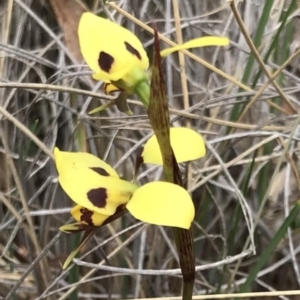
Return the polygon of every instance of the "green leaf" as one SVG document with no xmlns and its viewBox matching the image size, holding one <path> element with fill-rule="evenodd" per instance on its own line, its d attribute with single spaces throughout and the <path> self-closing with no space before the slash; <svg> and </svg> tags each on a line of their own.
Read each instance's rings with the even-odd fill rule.
<svg viewBox="0 0 300 300">
<path fill-rule="evenodd" d="M 284 237 L 289 227 L 297 217 L 299 213 L 300 209 L 300 202 L 298 201 L 295 205 L 291 211 L 289 215 L 285 220 L 275 235 L 266 248 L 260 256 L 256 264 L 251 270 L 247 279 L 243 285 L 241 285 L 240 290 L 241 293 L 246 292 L 248 291 L 251 285 L 257 276 L 257 275 L 269 259 L 271 255 L 275 250 L 277 246 L 281 241 Z"/>
<path fill-rule="evenodd" d="M 261 43 L 263 37 L 264 31 L 269 20 L 270 13 L 273 6 L 274 0 L 267 0 L 269 1 L 265 1 L 265 4 L 262 10 L 262 14 L 260 19 L 258 23 L 257 29 L 254 37 L 253 42 L 256 48 L 257 49 L 258 49 Z M 242 79 L 242 83 L 247 84 L 248 84 L 249 81 L 252 74 L 253 67 L 255 62 L 255 57 L 252 52 L 248 59 L 247 63 L 245 67 L 244 72 Z M 247 103 L 243 104 L 235 104 L 231 112 L 230 119 L 232 121 L 234 121 L 238 119 L 240 114 L 243 110 Z"/>
</svg>

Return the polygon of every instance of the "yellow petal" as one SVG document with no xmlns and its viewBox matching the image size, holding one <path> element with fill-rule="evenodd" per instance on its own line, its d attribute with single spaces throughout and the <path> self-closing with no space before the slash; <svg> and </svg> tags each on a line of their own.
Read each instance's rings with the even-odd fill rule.
<svg viewBox="0 0 300 300">
<path fill-rule="evenodd" d="M 106 19 L 97 16 L 87 12 L 82 14 L 79 24 L 78 33 L 81 52 L 87 64 L 96 74 L 97 79 L 107 81 L 116 81 L 122 78 L 134 65 L 143 71 L 149 68 L 149 61 L 145 51 L 140 41 L 133 33 L 119 25 Z"/>
<path fill-rule="evenodd" d="M 131 66 L 126 66 L 119 70 L 111 71 L 110 72 L 110 73 L 103 72 L 99 72 L 92 75 L 93 79 L 101 81 L 99 80 L 101 80 L 107 83 L 109 83 L 112 81 L 117 81 L 121 79 L 131 70 Z"/>
<path fill-rule="evenodd" d="M 106 83 L 108 84 L 105 84 L 104 90 L 105 94 L 109 94 L 117 91 L 120 91 L 120 89 L 112 84 L 110 83 Z"/>
<path fill-rule="evenodd" d="M 229 41 L 230 42 L 228 38 L 224 37 L 206 36 L 208 37 L 203 37 L 194 39 L 187 42 L 183 44 L 179 45 L 169 48 L 165 49 L 160 53 L 162 57 L 164 57 L 176 51 L 193 48 L 199 47 L 212 46 L 224 46 L 229 45 Z"/>
<path fill-rule="evenodd" d="M 194 218 L 195 212 L 194 206 L 189 194 L 184 188 L 174 184 L 166 182 L 151 182 L 142 186 L 135 191 L 131 199 L 126 206 L 130 213 L 136 218 L 144 222 L 159 225 L 177 227 L 189 229 Z"/>
<path fill-rule="evenodd" d="M 59 175 L 58 179 L 61 186 L 68 196 L 77 204 L 88 209 L 88 210 L 107 215 L 111 215 L 115 213 L 117 207 L 128 202 L 137 185 L 131 183 L 124 180 L 119 179 L 116 172 L 106 163 L 88 153 L 76 152 L 77 153 L 59 151 L 59 149 L 55 148 L 54 153 L 57 170 Z"/>
<path fill-rule="evenodd" d="M 181 127 L 171 127 L 170 130 L 170 137 L 171 145 L 173 149 L 176 159 L 178 163 L 195 160 L 204 157 L 206 153 L 205 144 L 202 136 L 195 131 L 189 128 Z M 143 159 L 144 163 L 149 163 L 153 164 L 162 165 L 163 163 L 161 154 L 157 139 L 155 135 L 147 141 L 144 147 L 142 154 Z"/>
<path fill-rule="evenodd" d="M 81 167 L 90 169 L 95 167 L 98 171 L 98 172 L 103 174 L 108 173 L 111 177 L 119 178 L 117 172 L 108 164 L 103 161 L 99 158 L 89 153 L 83 152 L 69 152 L 61 151 L 57 147 L 54 149 L 55 163 L 59 174 L 63 169 L 72 169 L 76 164 L 76 167 Z"/>
<path fill-rule="evenodd" d="M 100 214 L 89 210 L 79 205 L 76 205 L 70 212 L 71 214 L 77 222 L 83 223 L 87 225 L 94 226 L 98 226 L 102 225 L 105 220 L 109 217 L 108 215 Z"/>
</svg>

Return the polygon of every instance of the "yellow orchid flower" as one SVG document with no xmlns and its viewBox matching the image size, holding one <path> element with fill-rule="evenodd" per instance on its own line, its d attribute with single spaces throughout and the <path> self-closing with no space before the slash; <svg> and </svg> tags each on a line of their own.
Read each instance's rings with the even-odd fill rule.
<svg viewBox="0 0 300 300">
<path fill-rule="evenodd" d="M 106 89 L 108 92 L 117 90 L 111 84 L 120 89 L 129 92 L 137 94 L 145 106 L 148 107 L 150 88 L 148 76 L 146 72 L 149 66 L 149 60 L 140 40 L 131 32 L 119 25 L 104 18 L 100 17 L 88 12 L 84 12 L 81 17 L 78 29 L 79 41 L 81 52 L 86 62 L 94 73 L 93 78 L 97 80 L 101 80 L 107 83 Z M 224 37 L 216 37 L 213 36 L 197 38 L 180 45 L 162 50 L 160 55 L 163 57 L 175 51 L 197 47 L 212 46 L 225 46 L 229 44 L 229 39 Z"/>
<path fill-rule="evenodd" d="M 112 216 L 116 214 L 117 209 L 125 205 L 128 211 L 136 218 L 140 220 L 151 224 L 184 228 L 189 229 L 193 220 L 195 212 L 194 206 L 191 198 L 188 192 L 183 188 L 177 185 L 166 182 L 151 182 L 139 187 L 134 184 L 121 179 L 113 168 L 98 158 L 88 153 L 80 152 L 64 152 L 55 147 L 54 152 L 56 167 L 59 175 L 58 179 L 61 186 L 66 193 L 77 205 L 70 211 L 77 223 L 63 225 L 60 229 L 65 232 L 85 231 L 85 235 L 80 244 L 70 255 L 64 265 L 64 269 L 69 264 L 73 257 L 77 254 L 81 247 L 91 235 L 95 227 L 100 226 Z"/>
<path fill-rule="evenodd" d="M 191 213 L 192 201 L 187 191 L 181 187 L 167 182 L 152 182 L 140 188 L 136 185 L 127 181 L 120 179 L 115 171 L 106 163 L 91 154 L 82 152 L 64 152 L 55 147 L 54 153 L 56 166 L 59 174 L 58 180 L 62 188 L 73 201 L 78 204 L 72 209 L 71 213 L 77 222 L 83 223 L 90 226 L 100 226 L 107 218 L 115 213 L 118 207 L 123 204 L 128 204 L 132 199 L 133 203 L 127 208 L 136 218 L 146 222 L 160 225 L 164 225 L 158 216 L 158 211 L 169 220 L 164 223 L 175 227 L 189 228 L 193 219 L 185 217 L 185 207 L 187 210 L 187 215 L 192 216 L 194 212 Z M 183 218 L 175 218 L 171 215 L 176 215 L 179 208 Z M 176 194 L 179 195 L 177 199 L 173 199 Z M 151 205 L 146 203 L 151 201 Z M 170 204 L 174 202 L 175 206 Z M 135 192 L 139 190 L 137 194 Z"/>
<path fill-rule="evenodd" d="M 134 92 L 137 90 L 146 89 L 148 94 L 149 85 L 148 82 L 148 77 L 145 71 L 149 66 L 149 61 L 145 51 L 139 39 L 132 33 L 128 30 L 109 20 L 97 16 L 87 12 L 82 14 L 79 24 L 78 32 L 80 48 L 85 61 L 94 73 L 93 78 L 97 80 L 101 80 L 107 83 L 111 83 L 120 89 L 128 90 Z"/>
</svg>

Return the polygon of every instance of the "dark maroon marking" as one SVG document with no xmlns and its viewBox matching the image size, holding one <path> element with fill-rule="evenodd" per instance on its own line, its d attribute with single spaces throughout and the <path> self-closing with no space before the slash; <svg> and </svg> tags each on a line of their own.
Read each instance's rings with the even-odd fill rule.
<svg viewBox="0 0 300 300">
<path fill-rule="evenodd" d="M 124 42 L 127 50 L 134 55 L 140 60 L 141 60 L 141 56 L 139 52 L 127 42 L 126 41 Z"/>
<path fill-rule="evenodd" d="M 98 189 L 93 189 L 88 192 L 87 195 L 88 198 L 91 203 L 95 206 L 99 208 L 104 208 L 106 205 L 107 193 L 105 188 L 96 188 Z"/>
<path fill-rule="evenodd" d="M 80 210 L 81 214 L 80 219 L 81 222 L 84 222 L 91 226 L 93 226 L 94 225 L 92 219 L 93 212 L 85 208 L 81 208 Z"/>
<path fill-rule="evenodd" d="M 108 172 L 102 168 L 98 167 L 92 167 L 91 169 L 100 175 L 105 176 L 110 176 Z"/>
<path fill-rule="evenodd" d="M 110 70 L 114 61 L 114 58 L 109 54 L 103 51 L 101 51 L 99 55 L 98 63 L 100 68 L 104 71 L 108 73 L 109 73 Z"/>
<path fill-rule="evenodd" d="M 143 150 L 142 146 L 137 152 L 137 154 L 135 164 L 135 175 L 137 176 L 139 170 L 141 165 L 144 163 L 144 158 L 142 156 Z"/>
</svg>

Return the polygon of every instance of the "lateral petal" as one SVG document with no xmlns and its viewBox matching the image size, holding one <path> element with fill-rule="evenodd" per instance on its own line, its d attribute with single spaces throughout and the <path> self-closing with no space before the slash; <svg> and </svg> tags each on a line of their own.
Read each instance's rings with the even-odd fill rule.
<svg viewBox="0 0 300 300">
<path fill-rule="evenodd" d="M 160 52 L 161 56 L 164 57 L 176 51 L 193 48 L 199 47 L 212 46 L 224 46 L 229 45 L 229 39 L 225 37 L 207 36 L 206 37 L 202 37 L 194 39 L 191 40 L 183 44 L 172 47 L 165 49 Z"/>
<path fill-rule="evenodd" d="M 189 128 L 181 127 L 171 127 L 170 130 L 170 140 L 173 151 L 177 161 L 179 163 L 195 160 L 201 158 L 205 156 L 206 152 L 205 144 L 202 136 L 195 131 Z M 163 164 L 160 148 L 155 135 L 153 135 L 146 143 L 142 152 L 142 156 L 144 163 L 148 163 L 152 164 L 161 165 Z"/>
<path fill-rule="evenodd" d="M 142 186 L 135 191 L 131 199 L 126 206 L 130 213 L 136 218 L 144 222 L 157 225 L 177 227 L 189 229 L 194 218 L 195 210 L 192 200 L 188 192 L 183 188 L 178 185 L 166 182 L 151 182 Z"/>
</svg>

